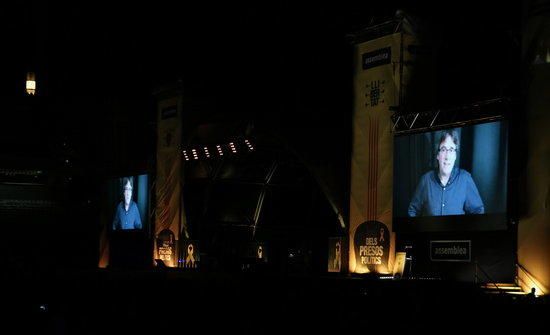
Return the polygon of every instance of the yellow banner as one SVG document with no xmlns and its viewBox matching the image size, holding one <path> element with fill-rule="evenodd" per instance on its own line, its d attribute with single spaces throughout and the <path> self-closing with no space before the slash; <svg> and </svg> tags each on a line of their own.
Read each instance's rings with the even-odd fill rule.
<svg viewBox="0 0 550 335">
<path fill-rule="evenodd" d="M 181 171 L 182 167 L 181 158 L 182 121 L 181 114 L 181 100 L 178 96 L 161 100 L 158 104 L 157 123 L 158 127 L 157 150 L 156 202 L 155 242 L 154 255 L 155 259 L 162 259 L 166 266 L 173 267 L 177 266 L 177 250 L 174 250 L 172 255 L 163 254 L 159 255 L 157 243 L 161 232 L 167 230 L 174 234 L 176 240 L 179 239 L 179 235 L 182 218 L 181 188 Z"/>
<path fill-rule="evenodd" d="M 370 272 L 385 273 L 392 273 L 395 248 L 395 237 L 392 231 L 393 161 L 393 139 L 390 107 L 399 105 L 401 50 L 403 34 L 397 33 L 355 45 L 353 140 L 352 148 L 349 247 L 349 272 L 362 273 Z"/>
</svg>

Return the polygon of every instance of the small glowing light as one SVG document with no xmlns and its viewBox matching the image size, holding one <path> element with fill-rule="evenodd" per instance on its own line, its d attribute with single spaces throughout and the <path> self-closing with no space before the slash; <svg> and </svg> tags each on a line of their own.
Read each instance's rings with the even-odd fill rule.
<svg viewBox="0 0 550 335">
<path fill-rule="evenodd" d="M 27 73 L 26 86 L 26 93 L 29 95 L 35 95 L 36 91 L 36 82 L 35 73 L 33 72 L 29 72 Z"/>
<path fill-rule="evenodd" d="M 190 160 L 186 150 L 183 150 L 184 157 L 186 161 L 189 161 Z"/>
<path fill-rule="evenodd" d="M 249 150 L 252 151 L 254 150 L 254 148 L 251 144 L 246 138 L 245 141 L 245 142 Z"/>
<path fill-rule="evenodd" d="M 238 152 L 237 151 L 233 142 L 228 143 L 230 144 L 231 151 L 234 153 Z"/>
<path fill-rule="evenodd" d="M 207 147 L 204 147 L 205 154 L 207 158 L 211 158 L 210 157 L 209 151 Z"/>
<path fill-rule="evenodd" d="M 197 151 L 196 149 L 192 149 L 193 157 L 195 160 L 198 160 L 198 156 Z"/>
<path fill-rule="evenodd" d="M 216 145 L 216 147 L 220 156 L 223 156 L 223 152 L 221 147 L 220 145 Z"/>
</svg>

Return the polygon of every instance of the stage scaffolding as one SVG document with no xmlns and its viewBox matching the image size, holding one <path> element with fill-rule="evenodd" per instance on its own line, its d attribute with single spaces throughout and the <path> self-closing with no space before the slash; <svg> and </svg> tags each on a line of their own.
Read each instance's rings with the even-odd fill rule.
<svg viewBox="0 0 550 335">
<path fill-rule="evenodd" d="M 456 107 L 441 109 L 435 109 L 419 112 L 405 111 L 398 108 L 393 108 L 394 112 L 391 117 L 392 123 L 392 132 L 397 135 L 407 133 L 419 132 L 466 125 L 499 120 L 507 117 L 511 111 L 511 99 L 507 98 L 494 98 Z"/>
</svg>

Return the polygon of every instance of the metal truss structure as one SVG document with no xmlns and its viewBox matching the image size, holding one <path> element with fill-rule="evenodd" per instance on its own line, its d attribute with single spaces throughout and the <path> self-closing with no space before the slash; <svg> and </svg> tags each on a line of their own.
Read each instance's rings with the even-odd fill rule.
<svg viewBox="0 0 550 335">
<path fill-rule="evenodd" d="M 392 123 L 392 131 L 395 135 L 406 133 L 418 132 L 465 125 L 491 121 L 504 118 L 509 114 L 511 102 L 509 98 L 495 98 L 457 107 L 417 112 L 404 112 L 399 110 L 399 108 L 389 108 L 395 111 L 391 117 Z"/>
</svg>

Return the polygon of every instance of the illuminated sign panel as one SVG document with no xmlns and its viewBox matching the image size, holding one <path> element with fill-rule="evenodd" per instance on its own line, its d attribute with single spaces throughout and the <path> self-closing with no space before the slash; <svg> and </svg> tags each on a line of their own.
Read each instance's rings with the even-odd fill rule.
<svg viewBox="0 0 550 335">
<path fill-rule="evenodd" d="M 471 240 L 454 240 L 446 241 L 442 241 L 430 241 L 430 259 L 433 261 L 443 261 L 466 262 L 471 262 Z"/>
</svg>

